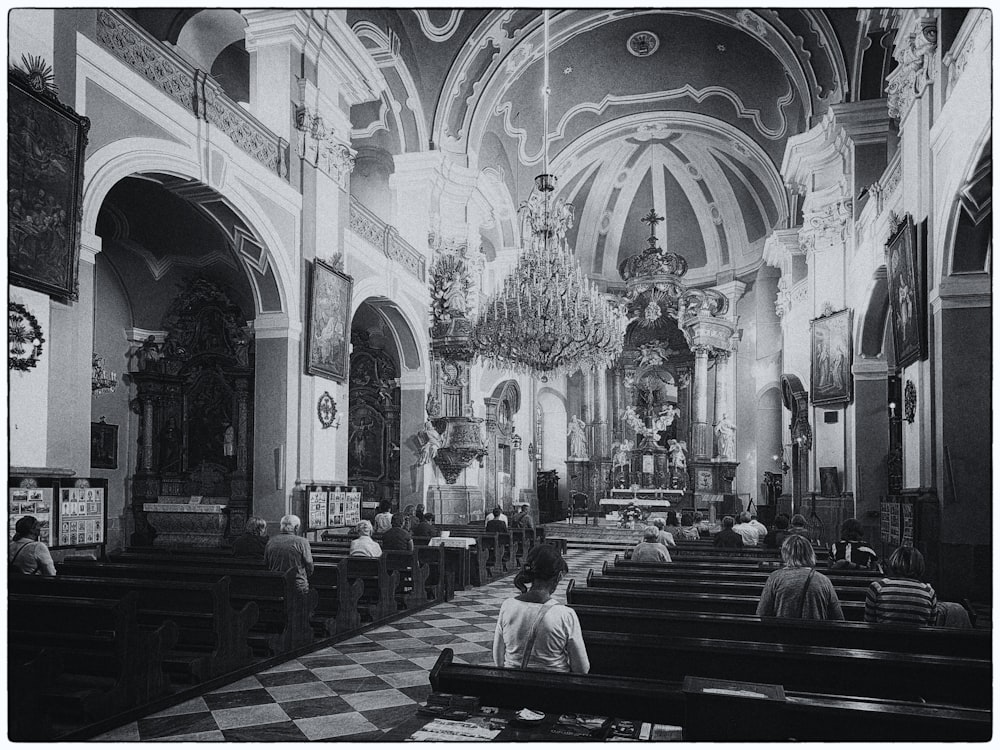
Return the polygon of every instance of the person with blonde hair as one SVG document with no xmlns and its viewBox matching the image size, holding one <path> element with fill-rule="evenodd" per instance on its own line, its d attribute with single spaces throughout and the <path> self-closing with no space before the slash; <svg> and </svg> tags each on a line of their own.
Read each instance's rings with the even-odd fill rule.
<svg viewBox="0 0 1000 750">
<path fill-rule="evenodd" d="M 269 540 L 266 545 L 264 553 L 264 562 L 268 569 L 283 572 L 295 569 L 298 590 L 303 593 L 308 593 L 309 589 L 308 577 L 314 572 L 314 565 L 308 540 L 298 535 L 301 522 L 298 516 L 289 514 L 282 517 L 279 522 L 279 534 Z"/>
<path fill-rule="evenodd" d="M 919 550 L 909 547 L 899 547 L 888 558 L 889 576 L 872 582 L 866 596 L 864 620 L 869 623 L 884 623 L 918 625 L 934 624 L 937 606 L 936 592 L 930 584 L 922 582 L 925 566 L 923 557 Z"/>
<path fill-rule="evenodd" d="M 249 516 L 246 521 L 243 534 L 233 542 L 233 554 L 237 557 L 257 558 L 263 561 L 268 540 L 267 524 L 264 519 L 254 516 Z"/>
<path fill-rule="evenodd" d="M 500 607 L 493 643 L 493 655 L 496 666 L 504 668 L 531 668 L 567 673 L 587 674 L 590 665 L 578 616 L 573 609 L 556 601 L 552 596 L 568 567 L 558 550 L 553 545 L 539 544 L 528 551 L 522 568 L 515 577 L 513 582 L 521 594 L 505 600 Z"/>
<path fill-rule="evenodd" d="M 362 520 L 354 527 L 354 531 L 357 537 L 351 541 L 349 552 L 349 556 L 360 557 L 380 557 L 382 554 L 382 547 L 372 538 L 373 528 L 372 523 L 366 520 Z"/>
<path fill-rule="evenodd" d="M 844 620 L 843 612 L 832 582 L 823 574 L 816 570 L 816 557 L 811 541 L 800 535 L 789 535 L 784 541 L 781 548 L 783 567 L 773 572 L 767 579 L 758 604 L 757 615 L 761 617 L 775 617 L 797 619 Z"/>
</svg>

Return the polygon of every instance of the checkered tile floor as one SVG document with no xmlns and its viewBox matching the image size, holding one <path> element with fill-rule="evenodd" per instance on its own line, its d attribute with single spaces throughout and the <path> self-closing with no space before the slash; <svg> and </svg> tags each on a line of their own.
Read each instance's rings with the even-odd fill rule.
<svg viewBox="0 0 1000 750">
<path fill-rule="evenodd" d="M 452 648 L 459 663 L 484 664 L 492 663 L 492 639 L 500 603 L 516 593 L 511 575 L 482 588 L 457 593 L 454 599 L 341 643 L 300 657 L 96 737 L 95 741 L 298 741 L 311 740 L 374 741 L 413 714 L 415 705 L 430 693 L 429 671 L 444 647 Z M 565 602 L 565 587 L 569 578 L 585 579 L 588 571 L 613 558 L 614 551 L 571 549 L 566 556 L 571 570 L 555 595 Z"/>
</svg>

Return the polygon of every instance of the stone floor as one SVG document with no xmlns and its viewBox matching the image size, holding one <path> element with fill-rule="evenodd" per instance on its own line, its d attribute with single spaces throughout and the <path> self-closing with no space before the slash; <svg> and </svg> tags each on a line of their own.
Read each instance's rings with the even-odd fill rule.
<svg viewBox="0 0 1000 750">
<path fill-rule="evenodd" d="M 500 603 L 516 593 L 510 576 L 483 587 L 457 593 L 454 599 L 343 642 L 300 657 L 100 735 L 95 741 L 303 741 L 307 740 L 374 741 L 414 713 L 415 706 L 430 693 L 429 671 L 444 647 L 454 650 L 457 662 L 492 663 L 492 639 Z M 555 595 L 565 602 L 565 587 L 570 578 L 585 579 L 589 570 L 614 557 L 614 551 L 571 548 L 566 557 L 571 570 Z"/>
</svg>

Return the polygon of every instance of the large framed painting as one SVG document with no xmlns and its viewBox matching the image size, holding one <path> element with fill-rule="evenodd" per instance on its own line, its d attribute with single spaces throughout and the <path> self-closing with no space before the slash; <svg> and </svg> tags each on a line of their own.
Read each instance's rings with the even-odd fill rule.
<svg viewBox="0 0 1000 750">
<path fill-rule="evenodd" d="M 350 338 L 350 305 L 353 281 L 351 277 L 338 271 L 331 266 L 319 260 L 314 260 L 312 272 L 309 317 L 307 365 L 307 373 L 342 382 L 347 378 Z"/>
<path fill-rule="evenodd" d="M 62 301 L 76 300 L 77 295 L 84 153 L 90 121 L 60 103 L 38 76 L 11 67 L 8 80 L 8 274 L 10 283 L 40 291 Z"/>
<path fill-rule="evenodd" d="M 810 322 L 811 342 L 811 396 L 813 404 L 820 405 L 848 404 L 852 397 L 852 342 L 851 338 L 852 314 L 848 308 L 837 312 L 830 312 Z"/>
<path fill-rule="evenodd" d="M 926 337 L 926 317 L 924 313 L 923 270 L 922 248 L 918 246 L 918 235 L 911 216 L 907 215 L 892 233 L 886 247 L 886 260 L 892 331 L 896 364 L 899 369 L 927 356 Z"/>
</svg>

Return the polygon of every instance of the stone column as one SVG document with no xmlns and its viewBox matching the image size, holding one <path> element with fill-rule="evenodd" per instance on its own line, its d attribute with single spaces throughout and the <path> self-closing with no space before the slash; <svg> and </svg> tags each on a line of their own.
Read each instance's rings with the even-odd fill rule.
<svg viewBox="0 0 1000 750">
<path fill-rule="evenodd" d="M 696 345 L 694 349 L 695 359 L 695 365 L 693 381 L 693 390 L 694 412 L 692 420 L 692 439 L 691 454 L 699 458 L 711 458 L 710 448 L 711 442 L 708 438 L 708 402 L 707 398 L 708 380 L 708 356 L 710 347 L 703 345 Z"/>
</svg>

